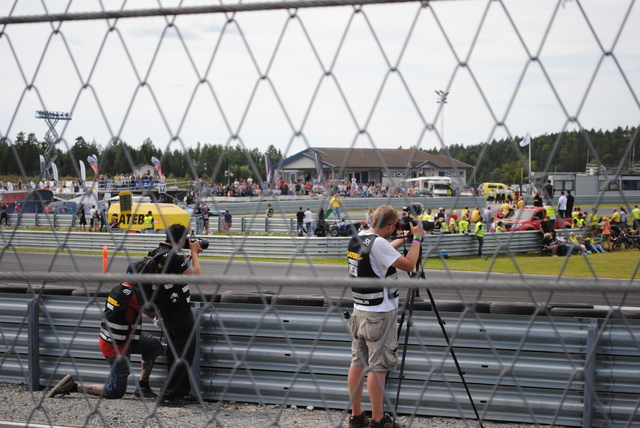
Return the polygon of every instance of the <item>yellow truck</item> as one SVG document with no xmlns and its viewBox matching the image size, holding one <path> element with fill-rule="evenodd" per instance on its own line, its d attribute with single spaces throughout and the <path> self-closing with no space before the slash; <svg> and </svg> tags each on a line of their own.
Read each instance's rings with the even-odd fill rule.
<svg viewBox="0 0 640 428">
<path fill-rule="evenodd" d="M 190 216 L 188 212 L 176 205 L 171 203 L 131 203 L 131 200 L 123 199 L 121 205 L 120 201 L 112 202 L 109 207 L 108 214 L 108 221 L 111 222 L 113 215 L 117 216 L 119 226 L 121 230 L 137 230 L 144 231 L 145 227 L 144 218 L 150 210 L 154 220 L 154 230 L 163 230 L 174 224 L 181 224 L 189 230 Z"/>
</svg>

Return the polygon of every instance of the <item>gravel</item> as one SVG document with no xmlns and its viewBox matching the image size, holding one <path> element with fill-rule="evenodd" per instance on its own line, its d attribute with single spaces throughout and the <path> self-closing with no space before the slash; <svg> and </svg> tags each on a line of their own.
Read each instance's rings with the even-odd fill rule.
<svg viewBox="0 0 640 428">
<path fill-rule="evenodd" d="M 272 405 L 262 406 L 255 404 L 205 402 L 182 407 L 156 407 L 152 400 L 143 400 L 128 394 L 123 399 L 107 400 L 78 393 L 46 399 L 46 391 L 30 392 L 25 385 L 0 383 L 0 427 L 25 426 L 25 423 L 40 424 L 50 427 L 190 427 L 232 427 L 237 428 L 276 427 L 288 428 L 315 427 L 348 427 L 348 416 L 344 411 L 319 409 L 310 406 L 306 408 L 292 406 L 284 407 Z M 414 419 L 404 415 L 399 421 L 406 426 L 418 428 L 429 427 L 439 427 L 454 428 L 479 426 L 474 420 L 467 421 L 449 418 L 418 417 Z M 500 428 L 533 427 L 529 424 L 514 424 L 483 422 L 485 428 Z M 20 424 L 7 424 L 8 421 Z"/>
</svg>

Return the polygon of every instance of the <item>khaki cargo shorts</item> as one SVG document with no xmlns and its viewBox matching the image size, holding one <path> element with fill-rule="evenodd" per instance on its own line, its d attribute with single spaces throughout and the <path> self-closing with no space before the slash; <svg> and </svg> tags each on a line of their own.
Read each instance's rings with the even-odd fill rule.
<svg viewBox="0 0 640 428">
<path fill-rule="evenodd" d="M 352 344 L 352 366 L 367 367 L 374 371 L 388 371 L 395 370 L 397 363 L 397 350 L 398 349 L 396 311 L 382 312 L 368 312 L 355 309 L 347 323 L 353 337 Z"/>
</svg>

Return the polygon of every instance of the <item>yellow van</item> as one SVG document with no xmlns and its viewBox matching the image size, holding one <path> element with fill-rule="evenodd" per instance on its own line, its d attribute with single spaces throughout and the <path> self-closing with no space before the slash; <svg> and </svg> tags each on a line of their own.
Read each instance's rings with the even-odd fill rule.
<svg viewBox="0 0 640 428">
<path fill-rule="evenodd" d="M 502 183 L 483 183 L 482 186 L 483 196 L 487 197 L 488 196 L 489 196 L 490 191 L 494 190 L 493 191 L 494 197 L 497 193 L 497 190 L 500 189 L 504 190 L 506 192 L 509 188 L 508 186 Z"/>
</svg>

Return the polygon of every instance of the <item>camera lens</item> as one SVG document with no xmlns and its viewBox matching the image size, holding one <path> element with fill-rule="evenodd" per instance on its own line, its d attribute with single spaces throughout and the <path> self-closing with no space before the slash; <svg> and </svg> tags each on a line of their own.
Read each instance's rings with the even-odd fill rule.
<svg viewBox="0 0 640 428">
<path fill-rule="evenodd" d="M 198 241 L 202 250 L 206 250 L 209 246 L 209 241 L 205 239 L 192 239 L 189 241 L 190 240 L 186 240 L 184 245 L 184 249 L 189 249 L 190 247 L 190 241 L 193 242 L 194 242 Z"/>
</svg>

